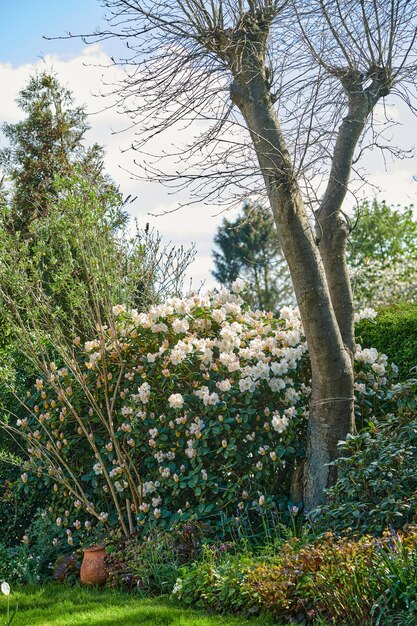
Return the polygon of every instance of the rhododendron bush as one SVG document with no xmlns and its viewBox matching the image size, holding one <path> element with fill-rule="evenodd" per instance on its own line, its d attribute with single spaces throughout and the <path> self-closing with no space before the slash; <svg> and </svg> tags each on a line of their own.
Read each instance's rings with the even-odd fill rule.
<svg viewBox="0 0 417 626">
<path fill-rule="evenodd" d="M 243 286 L 237 281 L 232 294 L 224 290 L 170 300 L 143 313 L 116 305 L 106 325 L 98 325 L 97 335 L 84 345 L 75 337 L 71 354 L 66 355 L 64 368 L 44 360 L 43 373 L 25 401 L 27 416 L 17 422 L 18 431 L 27 439 L 29 458 L 21 478 L 24 490 L 40 479 L 51 486 L 50 514 L 58 526 L 65 527 L 69 543 L 76 542 L 80 530 L 119 526 L 126 535 L 139 527 L 200 519 L 225 528 L 238 517 L 247 517 L 286 505 L 293 468 L 303 459 L 308 413 L 310 370 L 307 348 L 298 311 L 284 307 L 278 320 L 264 312 L 247 310 L 238 293 Z M 362 414 L 371 413 L 375 396 L 387 393 L 387 358 L 373 350 L 357 348 L 356 359 L 358 367 L 357 395 Z"/>
</svg>

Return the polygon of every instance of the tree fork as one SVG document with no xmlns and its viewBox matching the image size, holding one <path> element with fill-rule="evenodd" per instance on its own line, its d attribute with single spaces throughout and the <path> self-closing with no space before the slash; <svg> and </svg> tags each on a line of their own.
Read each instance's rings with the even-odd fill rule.
<svg viewBox="0 0 417 626">
<path fill-rule="evenodd" d="M 354 429 L 353 392 L 353 365 L 350 351 L 345 346 L 332 304 L 323 263 L 312 232 L 282 133 L 277 115 L 273 108 L 263 76 L 263 65 L 257 67 L 255 54 L 244 65 L 252 70 L 246 74 L 240 72 L 235 78 L 231 88 L 231 98 L 239 108 L 251 133 L 260 167 L 263 172 L 268 195 L 283 252 L 290 269 L 311 358 L 313 374 L 308 436 L 309 440 L 304 475 L 304 501 L 307 512 L 325 500 L 324 489 L 334 484 L 336 473 L 328 464 L 337 458 L 337 442 Z"/>
</svg>

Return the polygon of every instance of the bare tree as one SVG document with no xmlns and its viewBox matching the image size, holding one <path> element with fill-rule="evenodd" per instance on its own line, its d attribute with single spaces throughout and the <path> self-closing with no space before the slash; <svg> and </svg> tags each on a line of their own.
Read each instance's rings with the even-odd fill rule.
<svg viewBox="0 0 417 626">
<path fill-rule="evenodd" d="M 125 68 L 125 77 L 116 89 L 120 103 L 137 128 L 137 139 L 132 147 L 143 155 L 140 164 L 145 175 L 180 188 L 188 186 L 195 201 L 219 202 L 266 193 L 276 223 L 280 243 L 289 266 L 307 338 L 312 365 L 312 394 L 304 484 L 305 505 L 309 510 L 324 500 L 324 489 L 335 481 L 334 469 L 328 465 L 337 455 L 337 442 L 354 430 L 352 356 L 354 341 L 352 296 L 344 253 L 350 225 L 342 209 L 356 159 L 368 145 L 383 146 L 383 132 L 391 123 L 375 115 L 377 103 L 391 95 L 401 97 L 413 108 L 407 89 L 416 78 L 416 0 L 101 0 L 107 11 L 108 29 L 85 39 L 89 41 L 117 37 L 126 42 L 128 57 L 117 62 Z M 151 147 L 164 131 L 178 137 L 195 122 L 200 123 L 191 143 L 171 149 L 166 166 L 162 165 L 167 153 L 151 154 Z"/>
</svg>

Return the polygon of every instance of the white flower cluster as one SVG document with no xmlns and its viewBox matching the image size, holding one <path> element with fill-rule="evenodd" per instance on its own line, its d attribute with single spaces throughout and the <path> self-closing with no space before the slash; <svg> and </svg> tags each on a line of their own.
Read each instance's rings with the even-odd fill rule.
<svg viewBox="0 0 417 626">
<path fill-rule="evenodd" d="M 365 363 L 371 365 L 372 370 L 376 375 L 381 377 L 385 375 L 388 362 L 388 358 L 385 354 L 381 354 L 374 348 L 363 348 L 358 344 L 356 344 L 354 357 L 356 361 Z"/>
<path fill-rule="evenodd" d="M 278 412 L 274 412 L 272 418 L 272 426 L 276 432 L 281 433 L 285 431 L 288 426 L 289 422 L 288 418 L 286 417 L 281 417 L 279 413 Z"/>
<path fill-rule="evenodd" d="M 376 319 L 377 313 L 373 308 L 365 308 L 354 314 L 354 322 L 355 324 L 365 319 L 372 320 Z"/>
<path fill-rule="evenodd" d="M 144 382 L 138 389 L 138 394 L 140 401 L 144 404 L 145 404 L 149 401 L 150 397 L 151 388 L 148 382 Z"/>
<path fill-rule="evenodd" d="M 179 393 L 175 393 L 177 394 L 171 394 L 169 398 L 168 399 L 169 406 L 172 408 L 178 409 L 183 407 L 184 403 L 184 401 L 183 396 Z"/>
<path fill-rule="evenodd" d="M 201 399 L 203 402 L 204 406 L 215 405 L 220 401 L 219 395 L 216 392 L 210 393 L 208 386 L 202 386 L 200 389 L 194 392 L 194 395 Z"/>
</svg>

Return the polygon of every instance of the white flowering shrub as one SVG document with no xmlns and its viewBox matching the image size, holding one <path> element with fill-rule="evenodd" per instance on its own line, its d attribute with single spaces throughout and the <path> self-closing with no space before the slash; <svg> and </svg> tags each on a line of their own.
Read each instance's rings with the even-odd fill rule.
<svg viewBox="0 0 417 626">
<path fill-rule="evenodd" d="M 69 543 L 73 543 L 81 530 L 119 525 L 125 533 L 157 523 L 167 525 L 196 518 L 225 528 L 237 517 L 276 508 L 287 498 L 292 470 L 303 456 L 308 412 L 310 371 L 307 348 L 298 311 L 285 307 L 277 320 L 265 312 L 247 310 L 237 292 L 242 286 L 237 282 L 234 294 L 224 291 L 173 299 L 142 314 L 117 305 L 107 325 L 99 326 L 96 337 L 82 346 L 76 337 L 72 354 L 67 358 L 65 367 L 58 368 L 54 363 L 45 363 L 44 373 L 27 399 L 27 416 L 16 424 L 28 443 L 29 460 L 21 479 L 25 490 L 41 479 L 51 486 L 51 512 L 58 527 L 65 527 Z M 387 393 L 386 356 L 358 347 L 356 357 L 359 368 L 357 387 L 358 398 L 367 399 L 362 412 L 372 412 L 373 396 Z"/>
</svg>

